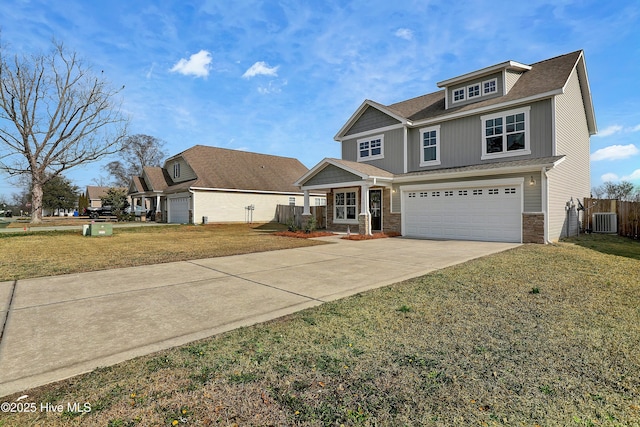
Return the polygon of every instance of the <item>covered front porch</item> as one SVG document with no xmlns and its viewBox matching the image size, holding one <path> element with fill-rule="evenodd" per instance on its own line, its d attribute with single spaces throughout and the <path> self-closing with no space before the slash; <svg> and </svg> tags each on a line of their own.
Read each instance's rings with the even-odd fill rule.
<svg viewBox="0 0 640 427">
<path fill-rule="evenodd" d="M 395 214 L 391 212 L 392 175 L 385 171 L 368 165 L 334 159 L 325 159 L 312 169 L 296 183 L 304 192 L 304 207 L 303 216 L 311 217 L 310 204 L 310 194 L 317 191 L 326 192 L 327 196 L 327 229 L 334 231 L 356 233 L 367 235 L 378 232 L 400 232 L 400 213 Z"/>
</svg>

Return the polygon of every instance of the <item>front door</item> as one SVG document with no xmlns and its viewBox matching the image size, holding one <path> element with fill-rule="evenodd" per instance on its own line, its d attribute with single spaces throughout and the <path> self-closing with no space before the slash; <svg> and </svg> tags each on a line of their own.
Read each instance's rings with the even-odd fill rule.
<svg viewBox="0 0 640 427">
<path fill-rule="evenodd" d="M 369 198 L 370 202 L 371 225 L 371 231 L 382 231 L 382 190 L 378 189 L 379 190 L 370 190 Z"/>
</svg>

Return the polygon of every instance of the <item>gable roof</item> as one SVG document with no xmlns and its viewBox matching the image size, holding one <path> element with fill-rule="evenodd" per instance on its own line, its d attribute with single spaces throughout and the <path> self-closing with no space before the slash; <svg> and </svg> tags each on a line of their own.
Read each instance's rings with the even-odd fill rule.
<svg viewBox="0 0 640 427">
<path fill-rule="evenodd" d="M 178 157 L 183 158 L 193 170 L 197 178 L 193 180 L 168 186 L 168 190 L 179 188 L 225 189 L 263 191 L 276 192 L 292 192 L 299 193 L 300 189 L 293 185 L 297 178 L 309 171 L 298 159 L 201 145 L 197 145 L 167 160 L 167 162 Z"/>
<path fill-rule="evenodd" d="M 518 80 L 506 95 L 488 99 L 456 107 L 445 108 L 445 89 L 385 106 L 367 99 L 340 130 L 334 139 L 339 141 L 343 139 L 350 128 L 364 112 L 368 108 L 376 108 L 398 119 L 404 124 L 411 126 L 420 126 L 432 122 L 451 119 L 461 116 L 483 111 L 541 99 L 562 93 L 574 69 L 577 69 L 582 91 L 590 133 L 595 134 L 597 130 L 584 59 L 583 50 L 573 52 L 535 63 L 530 66 L 526 66 L 510 61 L 478 71 L 489 70 L 511 64 L 518 64 L 519 68 L 530 67 L 529 71 L 524 71 Z M 472 72 L 457 78 L 447 80 L 439 83 L 439 85 L 465 78 L 477 72 Z"/>
<path fill-rule="evenodd" d="M 325 158 L 313 168 L 303 175 L 298 177 L 298 178 L 294 185 L 297 187 L 301 186 L 324 169 L 329 165 L 333 165 L 363 179 L 368 179 L 373 178 L 385 180 L 391 180 L 394 176 L 392 173 L 385 170 L 366 163 L 362 163 L 333 158 Z"/>
<path fill-rule="evenodd" d="M 89 200 L 96 200 L 100 199 L 106 195 L 108 190 L 112 188 L 116 188 L 117 189 L 126 191 L 128 189 L 121 187 L 116 187 L 96 186 L 86 186 L 86 193 Z"/>
</svg>

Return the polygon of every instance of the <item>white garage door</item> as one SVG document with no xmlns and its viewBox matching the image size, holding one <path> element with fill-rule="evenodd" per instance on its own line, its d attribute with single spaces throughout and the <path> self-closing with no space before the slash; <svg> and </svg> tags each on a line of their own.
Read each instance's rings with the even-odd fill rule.
<svg viewBox="0 0 640 427">
<path fill-rule="evenodd" d="M 521 242 L 522 190 L 520 185 L 482 186 L 431 189 L 427 188 L 403 192 L 404 234 L 410 237 L 511 242 Z"/>
<path fill-rule="evenodd" d="M 168 222 L 173 223 L 185 224 L 189 222 L 189 197 L 181 197 L 169 199 L 169 217 Z"/>
</svg>

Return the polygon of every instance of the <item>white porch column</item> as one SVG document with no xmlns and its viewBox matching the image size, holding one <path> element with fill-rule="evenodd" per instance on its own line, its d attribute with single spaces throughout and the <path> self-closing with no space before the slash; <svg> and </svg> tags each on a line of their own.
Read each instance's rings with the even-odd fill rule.
<svg viewBox="0 0 640 427">
<path fill-rule="evenodd" d="M 311 215 L 310 209 L 309 190 L 304 190 L 304 204 L 303 215 Z"/>
<path fill-rule="evenodd" d="M 361 194 L 359 222 L 359 234 L 371 235 L 371 219 L 369 209 L 369 184 L 361 184 Z"/>
</svg>

